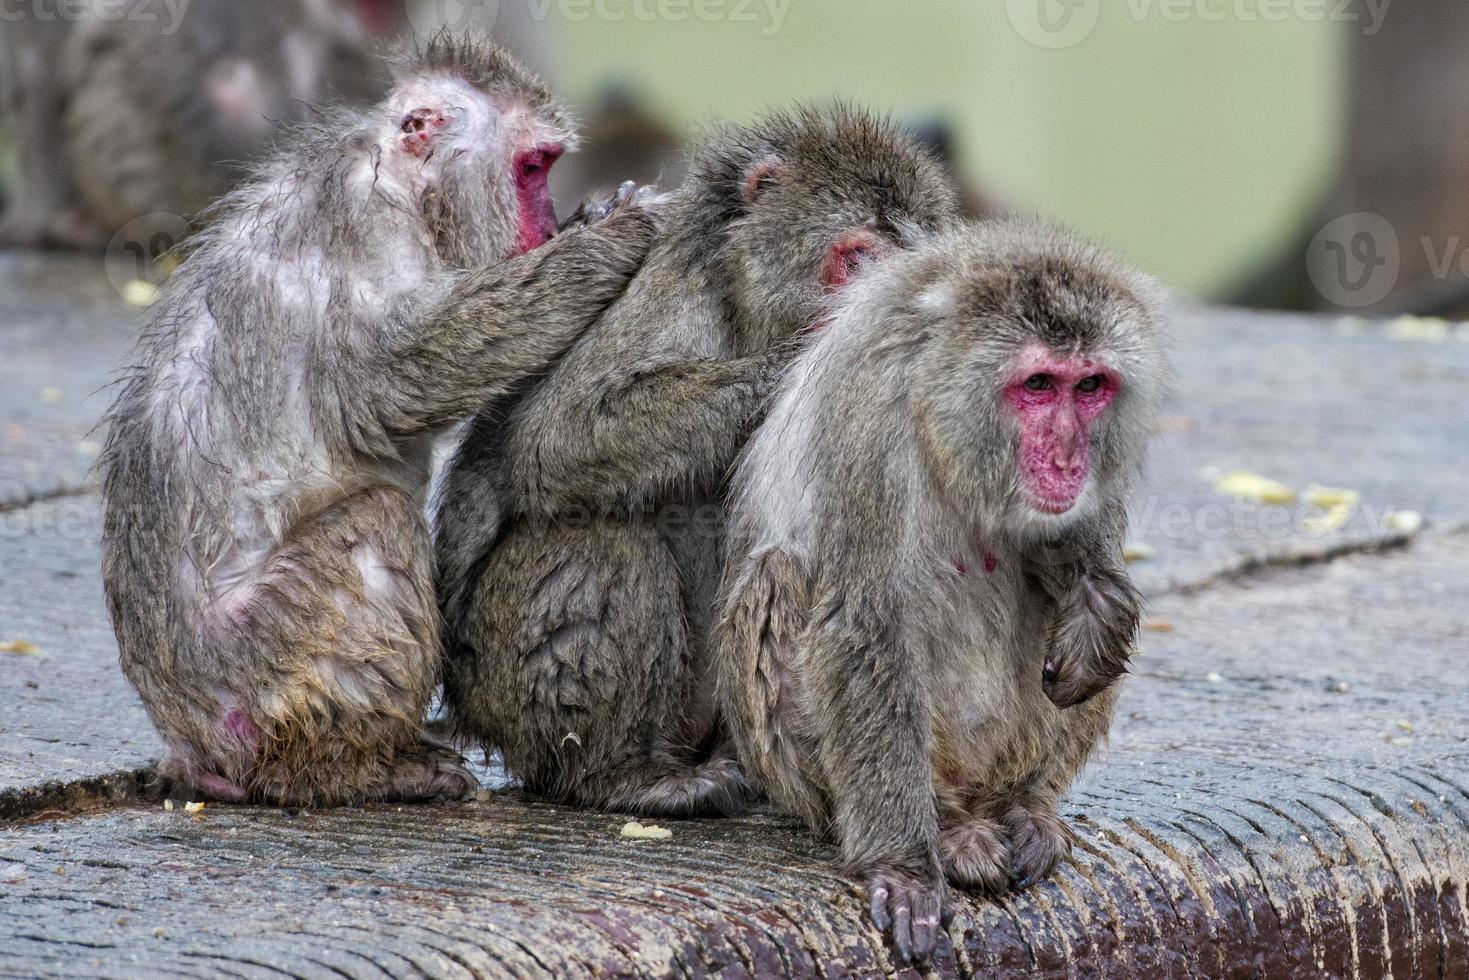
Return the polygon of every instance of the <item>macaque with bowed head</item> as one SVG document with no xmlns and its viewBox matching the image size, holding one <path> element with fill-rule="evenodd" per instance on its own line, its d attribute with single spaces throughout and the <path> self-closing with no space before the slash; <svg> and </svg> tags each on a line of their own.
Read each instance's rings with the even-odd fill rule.
<svg viewBox="0 0 1469 980">
<path fill-rule="evenodd" d="M 685 185 L 656 205 L 662 230 L 647 262 L 627 291 L 545 379 L 478 414 L 446 478 L 437 520 L 438 585 L 447 638 L 446 700 L 462 733 L 502 754 L 507 769 L 533 791 L 583 805 L 665 815 L 736 812 L 748 801 L 748 786 L 720 731 L 713 707 L 712 666 L 707 643 L 721 565 L 723 480 L 795 352 L 821 324 L 829 297 L 844 290 L 870 258 L 913 246 L 954 221 L 954 190 L 937 163 L 892 122 L 857 109 L 805 108 L 713 132 L 697 152 Z"/>
<path fill-rule="evenodd" d="M 842 295 L 830 322 L 789 371 L 734 475 L 726 566 L 715 645 L 720 703 L 745 766 L 779 803 L 838 840 L 848 869 L 868 883 L 873 920 L 891 934 L 900 959 L 927 959 L 950 909 L 945 881 L 994 893 L 1031 883 L 1049 873 L 1070 847 L 1056 801 L 1107 730 L 1137 621 L 1137 601 L 1121 559 L 1125 501 L 1159 403 L 1164 370 L 1154 284 L 1065 234 L 1021 224 L 985 222 L 879 261 Z"/>
<path fill-rule="evenodd" d="M 402 64 L 387 99 L 369 110 L 339 109 L 285 138 L 279 155 L 223 202 L 153 311 L 123 392 L 108 416 L 108 442 L 101 464 L 105 497 L 104 582 L 123 664 L 167 747 L 162 770 L 217 799 L 300 805 L 458 797 L 476 786 L 456 754 L 424 740 L 419 727 L 437 681 L 440 652 L 429 535 L 422 513 L 434 437 L 484 404 L 547 369 L 622 291 L 645 257 L 655 229 L 649 214 L 620 206 L 602 221 L 557 235 L 547 187 L 549 167 L 573 143 L 572 127 L 546 89 L 506 53 L 485 43 L 439 35 Z"/>
</svg>

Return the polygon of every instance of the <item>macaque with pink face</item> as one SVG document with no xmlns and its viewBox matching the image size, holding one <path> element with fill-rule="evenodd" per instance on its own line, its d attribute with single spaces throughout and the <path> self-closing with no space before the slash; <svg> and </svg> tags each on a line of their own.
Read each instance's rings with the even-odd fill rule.
<svg viewBox="0 0 1469 980">
<path fill-rule="evenodd" d="M 653 244 L 655 219 L 640 208 L 619 204 L 604 220 L 558 234 L 545 183 L 550 164 L 573 140 L 572 126 L 546 88 L 505 52 L 479 40 L 438 35 L 400 65 L 390 94 L 371 109 L 328 111 L 317 124 L 282 137 L 279 155 L 221 203 L 156 305 L 114 408 L 101 469 L 106 502 L 102 572 L 123 666 L 165 743 L 162 772 L 217 800 L 302 805 L 459 797 L 477 786 L 456 753 L 422 736 L 421 720 L 438 680 L 440 652 L 428 530 L 422 515 L 435 438 L 489 401 L 546 372 L 623 291 Z"/>
<path fill-rule="evenodd" d="M 1070 846 L 1055 803 L 1107 730 L 1136 628 L 1140 603 L 1122 561 L 1126 498 L 1158 407 L 1164 372 L 1156 289 L 1150 281 L 1061 233 L 1023 224 L 987 223 L 948 233 L 913 251 L 878 258 L 848 285 L 830 318 L 795 364 L 735 474 L 716 652 L 721 706 L 748 771 L 774 799 L 836 837 L 850 872 L 868 882 L 873 921 L 891 935 L 898 958 L 923 960 L 933 953 L 949 908 L 945 881 L 995 894 L 1048 875 Z"/>
</svg>

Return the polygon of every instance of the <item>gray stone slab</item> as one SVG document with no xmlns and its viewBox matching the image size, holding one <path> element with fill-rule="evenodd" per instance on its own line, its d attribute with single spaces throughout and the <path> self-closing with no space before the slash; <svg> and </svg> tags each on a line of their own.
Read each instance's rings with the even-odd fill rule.
<svg viewBox="0 0 1469 980">
<path fill-rule="evenodd" d="M 123 302 L 105 276 L 101 256 L 38 255 L 0 252 L 0 509 L 21 505 L 34 498 L 75 491 L 84 485 L 97 448 L 91 431 L 112 397 L 107 387 L 127 350 L 137 324 L 137 311 Z"/>
<path fill-rule="evenodd" d="M 96 497 L 77 497 L 44 502 L 0 513 L 0 645 L 21 641 L 37 648 L 34 655 L 0 652 L 0 800 L 53 783 L 92 779 L 150 764 L 161 750 L 140 703 L 117 666 L 117 647 L 105 609 L 100 582 L 98 508 Z"/>
<path fill-rule="evenodd" d="M 1174 386 L 1165 427 L 1152 446 L 1147 478 L 1133 508 L 1134 538 L 1154 548 L 1157 557 L 1134 567 L 1136 578 L 1149 593 L 1206 580 L 1252 556 L 1268 557 L 1380 537 L 1384 515 L 1392 510 L 1415 510 L 1431 524 L 1453 527 L 1469 520 L 1469 341 L 1469 327 L 1461 325 L 1436 342 L 1398 339 L 1384 322 L 1343 330 L 1335 319 L 1185 308 L 1175 317 Z M 1321 512 L 1302 503 L 1289 506 L 1239 504 L 1214 490 L 1216 475 L 1241 470 L 1260 474 L 1302 491 L 1312 484 L 1360 491 L 1362 505 L 1339 533 L 1310 535 L 1302 523 Z"/>
</svg>

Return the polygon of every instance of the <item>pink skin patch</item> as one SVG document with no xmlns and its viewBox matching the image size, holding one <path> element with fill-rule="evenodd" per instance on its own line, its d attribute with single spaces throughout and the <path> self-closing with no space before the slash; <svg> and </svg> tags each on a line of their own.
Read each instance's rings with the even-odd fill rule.
<svg viewBox="0 0 1469 980">
<path fill-rule="evenodd" d="M 983 560 L 983 566 L 986 573 L 992 574 L 997 570 L 999 563 L 997 558 L 991 553 L 985 553 Z M 967 566 L 961 557 L 956 556 L 952 560 L 952 564 L 961 577 L 967 575 Z"/>
<path fill-rule="evenodd" d="M 246 802 L 247 798 L 246 791 L 220 776 L 209 774 L 201 774 L 191 781 L 196 783 L 197 788 L 210 797 L 227 802 L 236 803 Z"/>
<path fill-rule="evenodd" d="M 887 244 L 875 236 L 864 233 L 858 233 L 839 240 L 830 247 L 821 271 L 821 284 L 827 293 L 838 293 L 849 283 L 863 263 L 879 255 L 887 249 Z M 830 324 L 830 317 L 824 317 L 814 322 L 808 329 L 808 333 L 818 333 Z"/>
<path fill-rule="evenodd" d="M 448 117 L 442 112 L 426 107 L 421 107 L 406 114 L 400 122 L 402 148 L 411 155 L 426 161 L 432 157 L 435 150 L 438 135 L 449 125 Z"/>
<path fill-rule="evenodd" d="M 257 748 L 261 737 L 261 733 L 255 724 L 241 711 L 237 709 L 227 713 L 223 721 L 223 728 L 226 735 L 252 751 Z"/>
<path fill-rule="evenodd" d="M 525 253 L 539 247 L 555 235 L 557 224 L 548 185 L 548 178 L 552 166 L 565 150 L 562 144 L 548 144 L 517 154 L 513 162 L 518 206 L 519 253 Z"/>
<path fill-rule="evenodd" d="M 1116 372 L 1081 355 L 1060 356 L 1034 344 L 1018 356 L 1003 394 L 1006 402 L 1017 415 L 1020 425 L 1018 461 L 1022 485 L 1035 509 L 1048 514 L 1062 514 L 1070 510 L 1087 483 L 1090 465 L 1090 426 L 1116 396 L 1123 382 Z"/>
<path fill-rule="evenodd" d="M 822 282 L 828 291 L 836 292 L 849 282 L 863 262 L 876 256 L 884 250 L 884 242 L 869 234 L 858 233 L 840 240 L 831 246 L 822 270 Z"/>
</svg>

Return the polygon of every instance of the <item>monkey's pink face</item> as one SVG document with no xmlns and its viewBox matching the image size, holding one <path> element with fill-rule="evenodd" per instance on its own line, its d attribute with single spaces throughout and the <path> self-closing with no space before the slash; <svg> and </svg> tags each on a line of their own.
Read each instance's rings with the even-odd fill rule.
<svg viewBox="0 0 1469 980">
<path fill-rule="evenodd" d="M 551 167 L 564 151 L 562 143 L 544 143 L 518 152 L 514 157 L 512 166 L 518 210 L 518 248 L 522 254 L 540 246 L 555 235 L 557 224 L 548 184 Z"/>
<path fill-rule="evenodd" d="M 1083 356 L 1061 356 L 1034 344 L 1017 356 L 1002 396 L 1017 418 L 1020 430 L 1017 462 L 1021 486 L 1031 506 L 1044 514 L 1057 515 L 1068 513 L 1084 490 L 1090 474 L 1091 427 L 1116 396 L 1123 382 L 1116 372 Z"/>
</svg>

